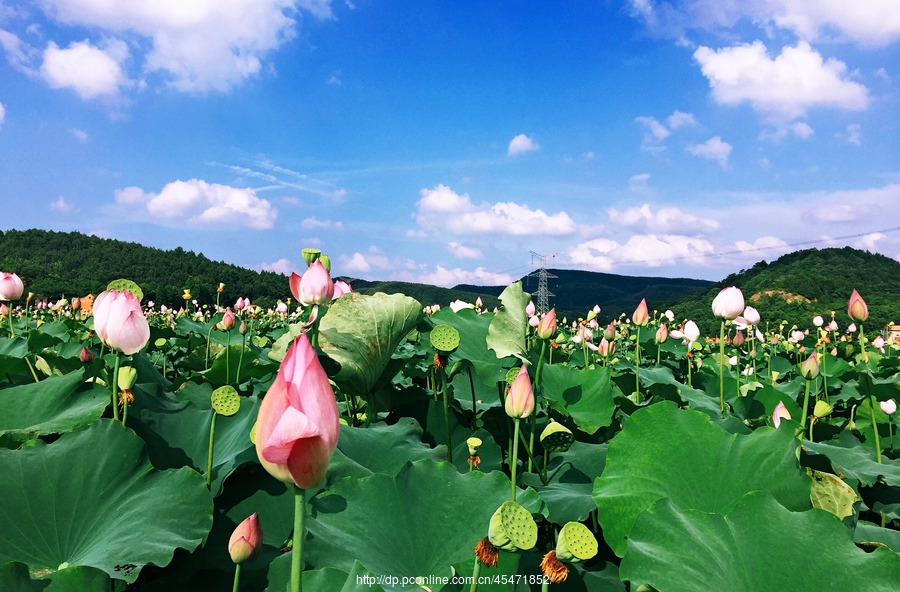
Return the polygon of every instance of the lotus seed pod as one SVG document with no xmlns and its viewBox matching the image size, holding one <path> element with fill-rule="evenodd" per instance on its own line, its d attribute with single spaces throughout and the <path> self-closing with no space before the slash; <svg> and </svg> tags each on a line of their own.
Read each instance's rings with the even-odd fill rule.
<svg viewBox="0 0 900 592">
<path fill-rule="evenodd" d="M 124 390 L 130 390 L 134 385 L 137 379 L 138 374 L 135 368 L 128 366 L 124 366 L 119 369 L 117 384 L 119 389 Z"/>
<path fill-rule="evenodd" d="M 825 417 L 831 414 L 833 410 L 833 406 L 824 400 L 820 400 L 816 402 L 814 409 L 814 413 L 815 417 L 820 418 Z"/>
<path fill-rule="evenodd" d="M 534 547 L 537 541 L 537 526 L 529 511 L 518 503 L 511 501 L 506 501 L 495 511 L 490 521 L 488 539 L 498 549 L 513 552 L 520 550 L 528 550 Z"/>
<path fill-rule="evenodd" d="M 481 439 L 476 437 L 471 437 L 466 440 L 470 457 L 471 456 L 476 455 L 478 449 L 483 443 Z"/>
<path fill-rule="evenodd" d="M 449 325 L 443 324 L 438 324 L 432 330 L 430 336 L 431 345 L 438 351 L 447 353 L 452 352 L 459 346 L 460 340 L 460 336 L 458 330 Z"/>
<path fill-rule="evenodd" d="M 561 529 L 558 539 L 556 549 L 557 558 L 562 561 L 573 562 L 585 561 L 595 556 L 598 551 L 598 544 L 596 538 L 585 525 L 577 522 L 569 522 Z"/>
<path fill-rule="evenodd" d="M 302 256 L 307 265 L 310 266 L 319 258 L 321 254 L 321 250 L 312 248 L 306 248 L 302 250 Z"/>
<path fill-rule="evenodd" d="M 545 450 L 549 452 L 564 452 L 568 450 L 575 441 L 573 433 L 565 426 L 552 420 L 543 431 L 540 436 L 540 441 Z"/>
<path fill-rule="evenodd" d="M 215 389 L 211 396 L 211 404 L 216 413 L 225 416 L 231 416 L 237 413 L 240 408 L 240 394 L 232 387 L 228 385 Z"/>
</svg>

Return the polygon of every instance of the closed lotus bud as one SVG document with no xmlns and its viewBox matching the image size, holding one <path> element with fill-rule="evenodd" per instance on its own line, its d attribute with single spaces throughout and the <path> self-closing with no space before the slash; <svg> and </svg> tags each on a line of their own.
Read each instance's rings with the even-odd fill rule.
<svg viewBox="0 0 900 592">
<path fill-rule="evenodd" d="M 530 300 L 526 307 L 525 311 L 527 316 L 531 317 L 535 315 L 536 311 L 536 308 L 533 302 L 533 301 Z"/>
<path fill-rule="evenodd" d="M 732 342 L 735 347 L 740 347 L 745 341 L 745 339 L 742 331 L 737 331 L 734 337 Z"/>
<path fill-rule="evenodd" d="M 773 424 L 776 429 L 778 428 L 782 419 L 786 419 L 790 420 L 791 416 L 783 402 L 784 401 L 780 401 L 776 407 L 773 413 Z"/>
<path fill-rule="evenodd" d="M 79 357 L 81 362 L 85 364 L 91 363 L 94 359 L 94 354 L 90 350 L 85 347 L 83 347 L 80 353 Z"/>
<path fill-rule="evenodd" d="M 800 373 L 806 380 L 814 380 L 819 374 L 819 366 L 816 352 L 814 352 L 801 364 Z"/>
<path fill-rule="evenodd" d="M 242 320 L 239 326 L 239 332 L 241 335 L 245 335 L 247 331 L 247 326 L 246 321 Z"/>
<path fill-rule="evenodd" d="M 865 302 L 858 292 L 854 289 L 848 304 L 848 314 L 853 321 L 862 323 L 866 321 L 869 315 L 867 306 Z"/>
<path fill-rule="evenodd" d="M 235 317 L 230 307 L 226 309 L 226 310 L 221 321 L 217 324 L 217 328 L 221 330 L 228 331 L 234 327 L 235 323 Z"/>
<path fill-rule="evenodd" d="M 813 413 L 815 417 L 820 418 L 826 417 L 831 414 L 833 410 L 833 406 L 827 402 L 823 400 L 818 400 L 815 405 Z"/>
<path fill-rule="evenodd" d="M 754 308 L 749 306 L 744 309 L 743 316 L 746 322 L 750 325 L 757 325 L 760 320 L 760 315 L 758 311 Z"/>
<path fill-rule="evenodd" d="M 892 399 L 880 402 L 880 407 L 883 412 L 888 415 L 891 415 L 895 413 L 897 409 L 897 403 Z"/>
<path fill-rule="evenodd" d="M 542 339 L 548 339 L 556 333 L 557 329 L 557 324 L 555 308 L 552 309 L 541 318 L 536 330 L 537 336 Z"/>
<path fill-rule="evenodd" d="M 660 344 L 665 342 L 668 338 L 668 331 L 667 327 L 665 323 L 662 323 L 658 329 L 655 336 L 656 342 Z"/>
<path fill-rule="evenodd" d="M 603 336 L 606 340 L 611 341 L 615 339 L 616 333 L 616 327 L 614 322 L 610 322 L 606 329 L 604 331 Z"/>
<path fill-rule="evenodd" d="M 713 314 L 717 317 L 726 320 L 733 320 L 740 315 L 744 310 L 744 299 L 741 290 L 736 287 L 727 287 L 720 291 L 720 292 L 713 301 L 712 306 Z"/>
<path fill-rule="evenodd" d="M 530 317 L 528 322 L 529 326 L 533 328 L 537 328 L 540 322 L 540 320 L 536 315 Z"/>
<path fill-rule="evenodd" d="M 295 276 L 291 276 L 291 289 L 296 299 L 305 306 L 320 305 L 326 305 L 331 301 L 334 293 L 334 283 L 329 273 L 318 258 L 310 266 L 306 273 L 296 281 L 296 291 L 294 291 L 295 285 Z"/>
<path fill-rule="evenodd" d="M 632 316 L 632 321 L 635 325 L 640 326 L 646 326 L 649 321 L 649 313 L 647 304 L 646 299 L 642 299 L 642 300 L 638 306 L 635 310 Z"/>
<path fill-rule="evenodd" d="M 74 312 L 75 311 L 79 310 L 81 307 L 81 299 L 77 297 L 72 300 L 71 304 L 71 308 Z"/>
<path fill-rule="evenodd" d="M 505 405 L 506 414 L 510 417 L 515 418 L 524 418 L 530 416 L 534 409 L 535 401 L 530 378 L 527 371 L 527 368 L 523 365 L 511 386 L 506 398 Z"/>
<path fill-rule="evenodd" d="M 229 539 L 228 548 L 229 554 L 232 560 L 236 564 L 241 564 L 251 560 L 257 556 L 261 550 L 263 545 L 263 533 L 258 519 L 258 515 L 254 513 L 238 525 Z"/>
<path fill-rule="evenodd" d="M 24 285 L 21 279 L 14 273 L 0 272 L 0 301 L 10 301 L 18 299 L 24 291 Z"/>
<path fill-rule="evenodd" d="M 685 323 L 683 333 L 685 338 L 690 342 L 695 342 L 699 339 L 700 333 L 699 329 L 697 325 L 694 321 L 690 320 Z"/>
</svg>

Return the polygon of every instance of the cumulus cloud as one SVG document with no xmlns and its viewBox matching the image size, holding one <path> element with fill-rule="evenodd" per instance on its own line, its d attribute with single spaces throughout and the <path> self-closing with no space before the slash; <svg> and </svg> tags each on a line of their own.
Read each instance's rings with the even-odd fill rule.
<svg viewBox="0 0 900 592">
<path fill-rule="evenodd" d="M 576 232 L 576 225 L 566 212 L 562 211 L 555 214 L 548 214 L 539 209 L 533 210 L 526 205 L 520 205 L 513 202 L 483 203 L 477 206 L 473 204 L 467 194 L 459 195 L 447 186 L 439 185 L 434 188 L 421 190 L 422 199 L 417 203 L 416 221 L 425 230 L 445 230 L 458 234 L 484 234 L 489 233 L 511 235 L 566 235 Z"/>
<path fill-rule="evenodd" d="M 0 127 L 5 121 L 6 113 L 6 109 L 4 105 L 0 102 Z"/>
<path fill-rule="evenodd" d="M 696 156 L 716 161 L 724 168 L 726 168 L 728 159 L 733 147 L 729 143 L 725 142 L 719 136 L 715 136 L 701 144 L 689 144 L 685 149 L 690 153 Z"/>
<path fill-rule="evenodd" d="M 51 203 L 49 209 L 53 212 L 63 214 L 74 214 L 81 210 L 77 206 L 66 201 L 64 197 L 60 196 L 58 199 Z"/>
<path fill-rule="evenodd" d="M 857 146 L 861 146 L 861 124 L 851 124 L 847 126 L 846 133 L 846 141 L 850 144 Z"/>
<path fill-rule="evenodd" d="M 652 116 L 642 116 L 636 117 L 634 121 L 642 126 L 645 131 L 641 147 L 642 151 L 648 152 L 656 154 L 665 150 L 662 142 L 668 138 L 674 130 L 684 127 L 691 127 L 698 124 L 692 114 L 676 110 L 666 118 L 666 123 L 668 127 Z"/>
<path fill-rule="evenodd" d="M 611 209 L 607 212 L 611 222 L 620 226 L 637 226 L 643 228 L 652 233 L 687 232 L 699 232 L 712 231 L 719 228 L 719 223 L 711 219 L 701 218 L 685 212 L 676 207 L 666 207 L 658 208 L 655 213 L 649 204 L 644 204 L 639 207 L 632 207 L 622 211 Z"/>
<path fill-rule="evenodd" d="M 536 151 L 539 149 L 539 145 L 531 138 L 523 134 L 519 134 L 510 141 L 508 147 L 508 155 L 512 156 L 529 152 Z"/>
<path fill-rule="evenodd" d="M 296 14 L 300 9 L 320 19 L 334 18 L 330 0 L 194 0 L 187 2 L 176 0 L 160 0 L 156 2 L 110 2 L 106 0 L 42 0 L 39 4 L 49 17 L 62 24 L 99 30 L 109 37 L 139 36 L 149 41 L 149 50 L 144 57 L 142 71 L 162 74 L 175 89 L 193 92 L 226 91 L 249 77 L 260 74 L 266 55 L 296 37 Z M 19 47 L 16 59 L 21 63 L 28 49 Z"/>
<path fill-rule="evenodd" d="M 854 247 L 871 251 L 877 251 L 877 242 L 888 237 L 884 234 L 879 232 L 874 232 L 866 235 L 860 238 L 854 245 Z"/>
<path fill-rule="evenodd" d="M 732 106 L 747 102 L 770 122 L 778 123 L 789 122 L 805 115 L 809 108 L 820 107 L 854 110 L 866 109 L 869 99 L 867 87 L 846 78 L 847 66 L 834 58 L 825 60 L 803 40 L 794 47 L 784 47 L 779 55 L 771 59 L 761 41 L 751 43 L 715 50 L 708 47 L 699 47 L 693 54 L 709 82 L 713 98 L 717 103 Z"/>
<path fill-rule="evenodd" d="M 811 2 L 807 0 L 768 0 L 749 2 L 724 2 L 720 0 L 682 0 L 676 1 L 630 0 L 632 13 L 656 32 L 680 37 L 685 30 L 697 28 L 711 30 L 731 27 L 741 20 L 746 19 L 764 27 L 771 26 L 792 31 L 801 39 L 812 41 L 827 33 L 837 32 L 840 40 L 850 41 L 865 46 L 884 46 L 900 39 L 900 17 L 895 0 L 867 0 L 863 2 L 831 1 Z"/>
<path fill-rule="evenodd" d="M 283 258 L 270 263 L 264 263 L 260 264 L 259 268 L 264 271 L 269 271 L 285 275 L 290 275 L 291 273 L 296 271 L 297 268 L 289 259 Z"/>
<path fill-rule="evenodd" d="M 153 219 L 172 225 L 231 227 L 245 226 L 256 229 L 268 229 L 273 227 L 277 214 L 268 201 L 258 197 L 253 189 L 233 187 L 192 179 L 188 181 L 176 181 L 168 184 L 158 193 L 148 193 L 137 187 L 128 187 L 115 192 L 115 202 L 126 205 L 141 205 Z"/>
<path fill-rule="evenodd" d="M 341 221 L 319 220 L 314 217 L 308 217 L 301 222 L 301 228 L 307 230 L 316 230 L 320 229 L 333 230 L 343 230 L 343 225 Z"/>
<path fill-rule="evenodd" d="M 667 118 L 668 127 L 674 130 L 683 127 L 691 127 L 698 124 L 691 113 L 687 113 L 676 110 Z"/>
<path fill-rule="evenodd" d="M 448 269 L 438 264 L 433 271 L 421 274 L 416 278 L 420 282 L 437 286 L 450 287 L 460 284 L 493 285 L 492 286 L 511 284 L 514 279 L 508 274 L 491 272 L 482 267 L 478 267 L 474 270 L 465 270 L 458 268 Z"/>
<path fill-rule="evenodd" d="M 900 206 L 900 184 L 891 184 L 881 188 L 857 190 L 849 190 L 810 194 L 808 200 L 810 204 L 804 216 L 814 222 L 825 223 L 841 223 L 859 220 L 863 220 L 883 211 L 892 211 Z M 880 221 L 877 217 L 872 222 Z"/>
<path fill-rule="evenodd" d="M 50 42 L 43 54 L 43 62 L 40 68 L 41 75 L 52 88 L 69 88 L 75 91 L 81 99 L 88 100 L 100 97 L 115 97 L 121 88 L 130 84 L 121 66 L 121 62 L 128 57 L 128 48 L 122 41 L 111 41 L 104 50 L 92 45 L 87 41 L 71 43 L 68 48 L 62 49 L 54 42 Z"/>
<path fill-rule="evenodd" d="M 738 241 L 734 244 L 740 252 L 749 252 L 765 250 L 779 250 L 786 253 L 791 250 L 787 242 L 777 237 L 771 236 L 758 237 L 752 244 L 746 241 Z"/>
<path fill-rule="evenodd" d="M 367 253 L 355 252 L 351 256 L 343 255 L 339 256 L 340 268 L 348 272 L 357 272 L 364 273 L 376 270 L 388 272 L 392 279 L 412 279 L 408 272 L 417 268 L 413 260 L 398 258 L 392 258 L 382 254 L 376 246 L 370 246 Z"/>
<path fill-rule="evenodd" d="M 456 258 L 461 259 L 482 259 L 483 255 L 481 250 L 473 247 L 468 247 L 457 242 L 449 242 L 447 246 Z"/>
<path fill-rule="evenodd" d="M 624 245 L 608 238 L 596 238 L 581 243 L 569 249 L 566 254 L 574 265 L 582 265 L 595 270 L 608 271 L 613 269 L 618 265 L 645 265 L 649 267 L 657 267 L 679 263 L 703 264 L 705 255 L 711 254 L 714 250 L 713 245 L 704 238 L 673 234 L 648 234 L 644 235 L 632 235 Z"/>
<path fill-rule="evenodd" d="M 76 138 L 82 143 L 86 143 L 89 139 L 88 133 L 80 129 L 72 127 L 74 128 L 69 128 L 69 130 L 73 135 Z"/>
</svg>

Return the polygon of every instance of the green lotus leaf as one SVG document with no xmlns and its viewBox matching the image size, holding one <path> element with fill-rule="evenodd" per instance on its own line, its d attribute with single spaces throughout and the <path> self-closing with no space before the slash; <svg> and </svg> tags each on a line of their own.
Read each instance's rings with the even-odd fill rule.
<svg viewBox="0 0 900 592">
<path fill-rule="evenodd" d="M 803 452 L 823 455 L 827 457 L 835 472 L 857 480 L 866 485 L 872 485 L 878 482 L 879 478 L 883 478 L 886 484 L 894 486 L 900 486 L 900 461 L 883 458 L 881 463 L 877 462 L 874 450 L 864 445 L 847 431 L 843 431 L 837 441 L 825 442 L 819 442 L 803 441 Z"/>
<path fill-rule="evenodd" d="M 811 507 L 810 497 L 811 479 L 798 467 L 797 454 L 798 442 L 790 429 L 761 428 L 748 435 L 730 434 L 714 423 L 703 412 L 678 409 L 674 403 L 665 401 L 635 411 L 609 445 L 605 469 L 594 485 L 593 495 L 604 537 L 619 557 L 625 552 L 627 537 L 637 516 L 660 498 L 669 498 L 680 508 L 727 513 L 747 491 L 761 490 L 771 492 L 779 502 L 792 510 L 801 511 Z"/>
<path fill-rule="evenodd" d="M 671 499 L 660 500 L 638 517 L 629 536 L 627 551 L 620 567 L 621 578 L 632 581 L 632 590 L 639 584 L 647 583 L 659 592 L 706 590 L 784 590 L 813 592 L 824 590 L 895 590 L 900 579 L 900 556 L 889 549 L 877 548 L 870 554 L 854 546 L 853 533 L 832 514 L 818 509 L 792 513 L 766 492 L 750 492 L 741 498 L 727 514 L 709 513 L 695 509 L 682 509 Z M 795 559 L 802 558 L 802 566 Z"/>
<path fill-rule="evenodd" d="M 526 338 L 528 327 L 528 319 L 525 311 L 531 296 L 523 291 L 521 282 L 515 282 L 506 288 L 499 297 L 502 303 L 502 307 L 494 316 L 490 324 L 486 340 L 487 347 L 495 352 L 497 358 L 504 358 L 508 356 L 514 356 L 525 362 L 526 358 Z"/>
<path fill-rule="evenodd" d="M 307 520 L 309 532 L 304 555 L 313 567 L 331 566 L 350 571 L 356 559 L 372 573 L 411 577 L 435 575 L 451 576 L 451 565 L 465 561 L 472 555 L 475 545 L 487 535 L 490 518 L 498 507 L 509 499 L 510 481 L 503 473 L 460 473 L 452 464 L 421 460 L 405 466 L 395 477 L 379 474 L 360 479 L 343 479 L 309 501 L 311 519 Z M 532 489 L 518 495 L 518 501 L 532 513 L 543 511 L 540 499 Z M 398 590 L 400 586 L 385 586 L 385 590 Z"/>
<path fill-rule="evenodd" d="M 111 420 L 100 420 L 86 430 L 62 435 L 55 443 L 16 450 L 0 450 L 0 500 L 0 533 L 0 562 L 17 561 L 27 564 L 31 570 L 47 570 L 48 574 L 69 566 L 87 566 L 100 569 L 113 578 L 134 582 L 145 564 L 164 566 L 170 562 L 177 547 L 192 551 L 204 540 L 212 525 L 212 500 L 200 475 L 188 468 L 166 471 L 154 471 L 145 453 L 143 441 L 130 430 Z"/>
<path fill-rule="evenodd" d="M 375 390 L 398 345 L 416 325 L 421 314 L 422 306 L 418 301 L 400 294 L 389 295 L 380 293 L 370 296 L 352 292 L 333 303 L 319 324 L 319 345 L 324 353 L 342 367 L 333 380 L 346 392 L 356 395 L 367 395 Z"/>
<path fill-rule="evenodd" d="M 451 364 L 461 360 L 470 361 L 481 382 L 491 388 L 496 394 L 496 383 L 503 379 L 506 372 L 496 354 L 487 348 L 486 339 L 494 314 L 486 314 L 480 315 L 472 309 L 463 309 L 455 313 L 447 306 L 431 316 L 432 322 L 445 324 L 455 327 L 461 335 L 461 341 L 459 347 L 449 355 Z"/>
<path fill-rule="evenodd" d="M 80 369 L 63 376 L 52 376 L 40 382 L 0 390 L 0 435 L 11 433 L 22 435 L 35 435 L 68 432 L 83 429 L 99 419 L 111 400 L 109 390 L 101 386 L 84 383 L 84 371 Z"/>
<path fill-rule="evenodd" d="M 570 521 L 585 521 L 596 507 L 592 497 L 594 480 L 603 472 L 607 454 L 607 444 L 594 444 L 575 442 L 566 453 L 552 453 L 548 465 L 548 483 L 544 486 L 536 473 L 523 473 L 521 477 L 524 484 L 532 487 L 538 492 L 548 508 L 548 519 L 558 524 L 563 524 Z"/>
<path fill-rule="evenodd" d="M 41 577 L 32 578 L 27 565 L 19 562 L 0 563 L 0 590 L 7 592 L 108 592 L 112 589 L 110 578 L 106 573 L 93 567 L 81 566 L 70 566 Z"/>
<path fill-rule="evenodd" d="M 611 371 L 608 367 L 582 370 L 563 364 L 554 364 L 544 366 L 541 391 L 552 409 L 569 416 L 582 431 L 592 434 L 602 427 L 610 425 L 615 407 L 614 397 L 621 396 L 621 391 L 611 379 Z"/>
<path fill-rule="evenodd" d="M 302 585 L 304 590 L 336 592 L 384 592 L 384 587 L 378 585 L 379 578 L 390 577 L 385 575 L 378 575 L 368 572 L 360 563 L 356 561 L 349 572 L 331 567 L 303 572 L 302 577 Z M 290 576 L 290 554 L 286 554 L 270 563 L 267 592 L 283 592 L 289 588 Z"/>
</svg>

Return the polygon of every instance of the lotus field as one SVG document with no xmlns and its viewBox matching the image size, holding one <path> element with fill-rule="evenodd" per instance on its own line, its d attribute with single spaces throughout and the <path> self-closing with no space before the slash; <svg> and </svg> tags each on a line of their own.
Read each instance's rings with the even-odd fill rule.
<svg viewBox="0 0 900 592">
<path fill-rule="evenodd" d="M 738 287 L 725 288 L 712 303 L 718 331 L 702 336 L 694 319 L 680 319 L 639 302 L 631 316 L 604 320 L 598 306 L 574 320 L 537 310 L 518 282 L 504 290 L 498 311 L 458 301 L 444 308 L 399 294 L 362 295 L 331 279 L 328 257 L 307 249 L 307 270 L 285 282 L 284 302 L 267 311 L 240 297 L 237 302 L 195 302 L 187 289 L 178 309 L 147 301 L 134 281 L 118 280 L 92 298 L 39 303 L 12 269 L 0 276 L 0 591 L 389 591 L 393 590 L 492 591 L 897 590 L 900 586 L 900 441 L 896 411 L 900 347 L 878 327 L 867 327 L 868 307 L 858 292 L 848 295 L 847 309 L 810 319 L 772 319 L 748 306 Z"/>
</svg>

